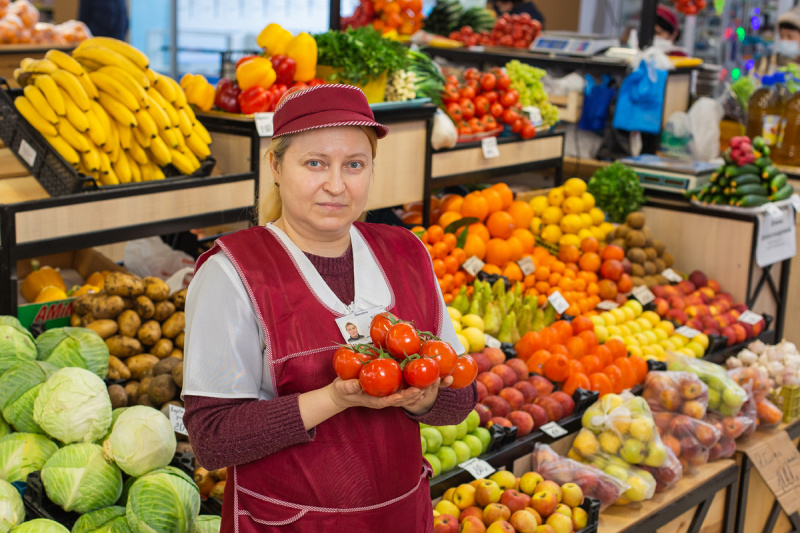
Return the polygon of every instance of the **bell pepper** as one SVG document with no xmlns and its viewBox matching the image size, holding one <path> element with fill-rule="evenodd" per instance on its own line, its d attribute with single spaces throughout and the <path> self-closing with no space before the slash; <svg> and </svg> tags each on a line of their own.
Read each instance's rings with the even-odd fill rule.
<svg viewBox="0 0 800 533">
<path fill-rule="evenodd" d="M 66 293 L 66 287 L 60 273 L 51 267 L 47 266 L 39 268 L 39 264 L 37 260 L 32 260 L 32 265 L 35 270 L 26 276 L 21 285 L 21 291 L 23 295 L 28 302 L 34 302 L 38 295 L 44 288 L 52 286 L 57 288 Z"/>
<path fill-rule="evenodd" d="M 201 110 L 208 111 L 213 107 L 215 99 L 215 88 L 201 75 L 196 75 L 190 80 L 186 80 L 186 85 L 183 89 L 186 95 L 188 103 L 195 106 Z"/>
<path fill-rule="evenodd" d="M 259 55 L 246 55 L 242 57 L 235 63 L 235 69 L 239 69 L 237 68 L 243 63 L 257 57 L 263 57 Z"/>
<path fill-rule="evenodd" d="M 261 112 L 267 112 L 273 99 L 272 93 L 269 90 L 257 85 L 242 91 L 237 98 L 241 113 L 246 114 L 251 114 Z"/>
<path fill-rule="evenodd" d="M 317 49 L 317 44 L 313 37 L 306 32 L 302 32 L 292 39 L 286 50 L 286 55 L 293 59 L 296 63 L 296 69 L 294 77 L 294 81 L 307 82 L 314 78 L 316 74 L 316 66 L 318 54 Z"/>
<path fill-rule="evenodd" d="M 258 46 L 266 50 L 269 55 L 282 54 L 286 53 L 287 47 L 293 38 L 292 34 L 277 23 L 271 23 L 263 29 L 256 39 Z"/>
<path fill-rule="evenodd" d="M 252 87 L 258 86 L 267 89 L 276 81 L 276 74 L 271 62 L 267 59 L 263 57 L 255 57 L 240 64 L 236 71 L 237 83 L 243 92 Z"/>
<path fill-rule="evenodd" d="M 238 101 L 238 97 L 241 92 L 241 90 L 237 84 L 232 80 L 228 78 L 221 78 L 218 83 L 216 89 L 216 94 L 214 103 L 217 108 L 232 113 L 240 113 Z"/>
<path fill-rule="evenodd" d="M 291 58 L 281 54 L 271 56 L 270 60 L 276 73 L 276 83 L 282 84 L 288 86 L 292 83 L 296 70 L 296 62 Z"/>
<path fill-rule="evenodd" d="M 65 290 L 55 286 L 46 286 L 40 291 L 32 303 L 43 303 L 53 301 L 62 300 L 67 298 L 67 294 Z"/>
</svg>

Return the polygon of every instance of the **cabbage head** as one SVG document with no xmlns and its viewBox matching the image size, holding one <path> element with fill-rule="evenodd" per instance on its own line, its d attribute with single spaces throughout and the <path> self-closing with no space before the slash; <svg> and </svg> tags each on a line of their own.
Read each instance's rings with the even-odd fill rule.
<svg viewBox="0 0 800 533">
<path fill-rule="evenodd" d="M 6 533 L 25 520 L 25 508 L 20 494 L 15 487 L 6 481 L 0 479 L 0 533 Z"/>
<path fill-rule="evenodd" d="M 18 481 L 26 482 L 28 474 L 41 469 L 47 460 L 59 447 L 44 435 L 29 433 L 13 433 L 0 438 L 0 478 L 12 483 Z"/>
<path fill-rule="evenodd" d="M 6 420 L 4 418 L 0 412 L 0 437 L 2 437 L 11 433 L 12 431 L 10 426 Z"/>
<path fill-rule="evenodd" d="M 113 505 L 120 496 L 122 489 L 122 474 L 117 466 L 104 461 L 101 445 L 87 443 L 67 445 L 55 452 L 42 467 L 41 478 L 48 498 L 66 511 L 75 511 L 79 513 L 85 513 Z"/>
<path fill-rule="evenodd" d="M 46 519 L 35 519 L 24 523 L 14 528 L 13 533 L 70 533 L 67 528 L 55 521 Z"/>
<path fill-rule="evenodd" d="M 87 369 L 103 379 L 107 377 L 109 357 L 109 350 L 103 339 L 95 332 L 86 328 L 66 327 L 46 331 L 35 340 L 39 360 L 47 361 L 61 368 L 68 367 L 77 367 Z"/>
<path fill-rule="evenodd" d="M 131 406 L 119 415 L 113 426 L 110 436 L 102 445 L 106 459 L 114 461 L 127 475 L 139 477 L 148 472 L 169 465 L 176 452 L 176 437 L 170 421 L 158 410 L 145 406 Z"/>
<path fill-rule="evenodd" d="M 128 495 L 131 488 L 133 484 L 138 478 L 132 477 L 128 477 L 124 482 L 122 492 L 119 498 L 115 504 L 117 506 L 127 506 Z"/>
<path fill-rule="evenodd" d="M 72 533 L 131 533 L 125 517 L 126 513 L 126 508 L 122 506 L 112 506 L 96 510 L 82 515 L 76 522 L 72 529 Z"/>
<path fill-rule="evenodd" d="M 219 533 L 221 526 L 221 517 L 212 515 L 200 515 L 197 519 L 192 533 Z"/>
<path fill-rule="evenodd" d="M 9 368 L 0 378 L 0 409 L 4 418 L 18 431 L 32 433 L 44 433 L 43 429 L 33 420 L 33 407 L 34 401 L 42 385 L 58 368 L 50 363 L 38 361 L 26 361 Z"/>
<path fill-rule="evenodd" d="M 34 360 L 37 358 L 37 351 L 34 339 L 30 332 L 23 327 L 16 317 L 10 316 L 0 316 L 0 375 L 13 366 L 20 362 Z"/>
<path fill-rule="evenodd" d="M 200 508 L 200 500 L 199 489 L 188 475 L 176 468 L 169 466 L 162 469 L 154 470 L 137 479 L 131 488 L 128 497 L 126 518 L 132 530 L 159 533 L 192 533 Z"/>
<path fill-rule="evenodd" d="M 95 374 L 85 369 L 73 367 L 61 368 L 51 376 L 40 389 L 34 403 L 33 417 L 35 422 L 50 436 L 64 443 L 82 442 L 94 442 L 106 435 L 111 424 L 112 406 L 104 381 Z"/>
</svg>

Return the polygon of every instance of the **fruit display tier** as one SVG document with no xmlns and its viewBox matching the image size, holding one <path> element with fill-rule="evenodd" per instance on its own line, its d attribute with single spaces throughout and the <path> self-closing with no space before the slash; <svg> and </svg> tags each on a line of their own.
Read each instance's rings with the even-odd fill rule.
<svg viewBox="0 0 800 533">
<path fill-rule="evenodd" d="M 74 49 L 74 45 L 54 46 L 51 44 L 23 44 L 9 45 L 5 44 L 0 47 L 0 76 L 8 80 L 13 87 L 19 87 L 14 79 L 13 74 L 14 69 L 18 67 L 22 59 L 27 58 L 39 59 L 44 58 L 47 51 L 53 49 L 69 52 Z"/>
</svg>

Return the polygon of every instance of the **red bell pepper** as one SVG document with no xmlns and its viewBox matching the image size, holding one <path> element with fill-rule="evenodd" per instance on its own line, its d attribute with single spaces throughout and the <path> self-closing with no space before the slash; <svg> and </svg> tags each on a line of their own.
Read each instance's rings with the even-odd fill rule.
<svg viewBox="0 0 800 533">
<path fill-rule="evenodd" d="M 297 66 L 295 60 L 285 55 L 280 54 L 272 55 L 270 59 L 277 76 L 275 83 L 290 85 L 293 81 Z"/>
<path fill-rule="evenodd" d="M 214 105 L 218 108 L 231 113 L 239 113 L 240 111 L 238 101 L 238 97 L 241 91 L 237 84 L 232 80 L 228 78 L 221 78 L 217 84 Z"/>
<path fill-rule="evenodd" d="M 251 114 L 261 112 L 267 112 L 273 100 L 273 96 L 270 91 L 259 86 L 254 86 L 240 93 L 238 97 L 238 102 L 242 114 Z"/>
</svg>

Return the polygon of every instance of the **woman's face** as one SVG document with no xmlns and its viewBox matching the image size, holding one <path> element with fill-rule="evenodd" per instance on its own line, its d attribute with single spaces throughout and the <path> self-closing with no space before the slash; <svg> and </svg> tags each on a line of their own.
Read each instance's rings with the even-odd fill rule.
<svg viewBox="0 0 800 533">
<path fill-rule="evenodd" d="M 358 331 L 356 326 L 352 324 L 346 326 L 346 330 L 352 339 L 353 338 L 357 338 L 358 334 Z"/>
<path fill-rule="evenodd" d="M 372 147 L 366 134 L 359 127 L 326 127 L 297 134 L 287 151 L 280 167 L 271 159 L 274 178 L 279 184 L 282 203 L 282 217 L 295 228 L 317 236 L 332 236 L 349 231 L 351 225 L 362 213 L 366 204 L 373 172 L 372 159 Z"/>
<path fill-rule="evenodd" d="M 656 25 L 654 29 L 654 34 L 656 37 L 660 37 L 674 42 L 675 38 L 675 33 L 670 33 L 666 30 L 660 26 Z"/>
</svg>

